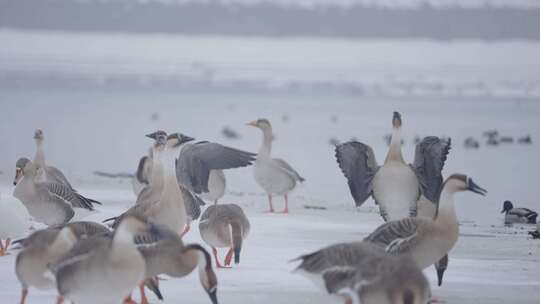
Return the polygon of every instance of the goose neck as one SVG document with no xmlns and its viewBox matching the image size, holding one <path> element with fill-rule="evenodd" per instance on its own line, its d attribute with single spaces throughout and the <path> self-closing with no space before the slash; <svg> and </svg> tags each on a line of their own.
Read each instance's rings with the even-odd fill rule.
<svg viewBox="0 0 540 304">
<path fill-rule="evenodd" d="M 390 161 L 395 161 L 404 162 L 402 155 L 401 148 L 401 128 L 393 128 L 390 145 L 388 153 L 385 162 L 386 163 Z"/>
</svg>

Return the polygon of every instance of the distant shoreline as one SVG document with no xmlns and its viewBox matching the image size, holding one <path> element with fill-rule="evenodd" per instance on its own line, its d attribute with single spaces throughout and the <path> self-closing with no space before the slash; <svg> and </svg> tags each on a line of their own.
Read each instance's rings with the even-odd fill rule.
<svg viewBox="0 0 540 304">
<path fill-rule="evenodd" d="M 500 6 L 466 7 L 453 6 L 437 7 L 426 5 L 411 8 L 403 7 L 388 8 L 367 6 L 360 4 L 354 4 L 350 6 L 324 5 L 311 7 L 279 5 L 275 3 L 263 2 L 248 5 L 235 3 L 225 4 L 221 2 L 189 2 L 171 3 L 157 1 L 153 2 L 118 1 L 28 0 L 0 0 L 0 28 L 55 30 L 79 32 L 171 33 L 175 34 L 276 37 L 323 37 L 372 39 L 421 38 L 437 40 L 474 39 L 490 41 L 523 39 L 524 40 L 540 40 L 540 7 L 521 8 Z"/>
</svg>

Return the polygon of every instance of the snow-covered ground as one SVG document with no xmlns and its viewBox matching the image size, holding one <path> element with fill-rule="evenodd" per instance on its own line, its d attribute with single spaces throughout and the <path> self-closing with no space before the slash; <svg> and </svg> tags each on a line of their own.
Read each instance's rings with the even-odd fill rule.
<svg viewBox="0 0 540 304">
<path fill-rule="evenodd" d="M 287 159 L 307 180 L 291 196 L 291 215 L 266 215 L 267 200 L 253 180 L 250 168 L 228 171 L 228 192 L 222 202 L 235 202 L 243 206 L 252 223 L 252 232 L 245 244 L 241 265 L 231 270 L 218 270 L 220 303 L 337 303 L 341 300 L 323 295 L 304 278 L 290 273 L 295 265 L 287 262 L 299 255 L 334 243 L 361 239 L 382 223 L 371 200 L 356 211 L 345 181 L 335 161 L 331 137 L 344 141 L 354 137 L 372 146 L 380 163 L 388 150 L 382 136 L 390 132 L 392 112 L 398 110 L 402 113 L 405 143 L 403 149 L 405 159 L 412 162 L 415 136 L 437 135 L 452 137 L 453 145 L 444 170 L 445 175 L 458 172 L 467 174 L 490 193 L 485 197 L 466 192 L 457 196 L 456 207 L 461 223 L 461 236 L 450 256 L 450 264 L 443 287 L 436 287 L 434 269 L 426 269 L 436 297 L 449 303 L 537 303 L 540 298 L 540 242 L 529 239 L 526 226 L 504 227 L 501 212 L 503 200 L 510 199 L 518 206 L 540 210 L 539 172 L 540 96 L 540 44 L 519 42 L 490 43 L 476 42 L 450 43 L 422 41 L 393 41 L 289 40 L 131 35 L 74 34 L 43 32 L 24 32 L 1 30 L 0 35 L 0 75 L 4 81 L 0 85 L 0 200 L 10 195 L 15 162 L 21 156 L 34 157 L 33 131 L 38 127 L 44 129 L 47 161 L 61 168 L 80 192 L 105 203 L 86 219 L 99 221 L 126 210 L 135 200 L 128 180 L 103 178 L 92 175 L 93 171 L 132 172 L 151 142 L 143 135 L 158 129 L 179 131 L 202 140 L 210 140 L 251 151 L 257 150 L 261 140 L 259 131 L 245 126 L 246 122 L 265 116 L 273 122 L 275 137 L 273 155 Z M 371 84 L 372 92 L 380 89 L 381 94 L 290 94 L 285 90 L 254 92 L 155 89 L 153 81 L 160 78 L 206 80 L 215 84 L 232 80 L 261 81 L 276 85 L 302 82 L 333 83 L 352 81 Z M 168 303 L 210 303 L 198 282 L 197 275 L 185 279 L 164 281 L 162 289 Z M 15 255 L 0 258 L 0 297 L 3 303 L 17 303 L 19 287 L 13 270 Z M 141 80 L 123 89 L 104 86 L 61 86 L 62 80 L 79 79 L 106 82 L 121 76 Z M 516 138 L 531 134 L 532 145 L 510 144 L 486 146 L 482 131 L 497 128 L 501 134 Z M 410 84 L 436 82 L 426 94 L 393 94 L 395 79 L 410 79 L 408 88 L 414 93 L 426 87 Z M 52 303 L 55 293 L 31 291 L 28 303 Z M 56 80 L 54 88 L 30 85 L 24 79 L 36 76 L 39 81 Z M 470 135 L 482 143 L 479 150 L 464 149 L 463 142 Z M 225 139 L 220 132 L 226 125 L 241 135 L 238 140 Z M 188 242 L 201 242 L 196 225 L 186 238 Z M 322 206 L 328 210 L 307 210 L 304 205 Z M 16 82 L 7 81 L 14 75 L 24 75 Z"/>
</svg>

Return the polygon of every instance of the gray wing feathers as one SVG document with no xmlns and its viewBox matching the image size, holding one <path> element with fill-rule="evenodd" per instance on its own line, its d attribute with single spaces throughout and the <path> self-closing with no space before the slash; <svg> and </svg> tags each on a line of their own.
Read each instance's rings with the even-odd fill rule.
<svg viewBox="0 0 540 304">
<path fill-rule="evenodd" d="M 255 154 L 239 150 L 214 143 L 206 142 L 187 145 L 181 150 L 177 165 L 177 177 L 180 183 L 187 187 L 189 190 L 199 194 L 205 192 L 209 192 L 208 187 L 208 178 L 211 170 L 219 170 L 235 168 L 251 165 L 255 158 Z"/>
<path fill-rule="evenodd" d="M 57 183 L 48 182 L 43 184 L 47 187 L 46 188 L 50 193 L 55 195 L 70 203 L 72 207 L 77 208 L 82 208 L 90 210 L 94 210 L 92 203 L 100 203 L 90 199 L 88 199 L 74 191 L 74 190 L 66 185 Z"/>
<path fill-rule="evenodd" d="M 364 241 L 370 242 L 383 248 L 388 252 L 393 254 L 407 251 L 414 245 L 417 234 L 418 224 L 417 218 L 406 218 L 401 220 L 393 221 L 388 222 L 382 225 L 364 239 Z"/>
<path fill-rule="evenodd" d="M 432 202 L 438 202 L 439 197 L 443 182 L 442 171 L 448 154 L 451 147 L 451 139 L 444 140 L 434 136 L 430 136 L 424 138 L 416 147 L 414 164 L 412 166 L 420 182 L 422 193 L 424 196 Z"/>
<path fill-rule="evenodd" d="M 180 186 L 181 192 L 183 196 L 187 215 L 193 220 L 194 220 L 198 219 L 201 214 L 201 206 L 205 206 L 205 202 L 196 195 L 192 193 L 184 187 Z"/>
<path fill-rule="evenodd" d="M 335 151 L 336 152 L 335 156 L 341 170 L 347 179 L 350 190 L 357 207 L 358 206 L 362 205 L 372 193 L 372 181 L 374 176 L 378 169 L 377 163 L 372 148 L 362 143 L 353 141 L 336 146 Z"/>
<path fill-rule="evenodd" d="M 52 179 L 55 182 L 65 185 L 71 189 L 73 190 L 73 188 L 63 173 L 57 168 L 53 166 L 47 166 L 45 169 L 48 178 Z"/>
<path fill-rule="evenodd" d="M 298 172 L 294 169 L 285 161 L 281 159 L 277 158 L 273 158 L 273 159 L 280 168 L 284 170 L 297 181 L 304 182 L 305 180 L 304 178 L 300 176 Z"/>
</svg>

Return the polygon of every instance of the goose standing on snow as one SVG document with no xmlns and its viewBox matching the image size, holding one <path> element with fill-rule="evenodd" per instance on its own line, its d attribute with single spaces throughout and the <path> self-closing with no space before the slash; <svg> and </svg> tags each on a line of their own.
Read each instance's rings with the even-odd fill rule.
<svg viewBox="0 0 540 304">
<path fill-rule="evenodd" d="M 462 191 L 471 191 L 482 195 L 486 195 L 487 191 L 475 184 L 472 179 L 464 175 L 458 174 L 454 174 L 445 180 L 440 196 L 438 210 L 434 219 L 430 219 L 422 217 L 406 218 L 399 220 L 387 222 L 379 227 L 375 231 L 365 238 L 365 241 L 371 242 L 384 248 L 386 252 L 394 255 L 401 254 L 410 254 L 421 269 L 423 269 L 439 261 L 451 250 L 457 241 L 459 234 L 459 226 L 454 205 L 454 193 Z"/>
<path fill-rule="evenodd" d="M 94 235 L 108 232 L 107 228 L 96 223 L 88 222 L 75 222 L 62 226 L 58 226 L 36 231 L 26 238 L 15 241 L 14 244 L 19 244 L 22 249 L 17 255 L 15 269 L 17 277 L 22 286 L 21 303 L 25 303 L 29 288 L 32 287 L 43 290 L 55 288 L 54 280 L 46 275 L 47 268 L 50 263 L 54 263 L 60 259 L 64 254 L 68 252 L 78 239 L 82 239 Z"/>
<path fill-rule="evenodd" d="M 135 237 L 135 241 L 146 262 L 146 269 L 145 276 L 148 280 L 163 274 L 167 275 L 174 278 L 181 278 L 186 276 L 193 272 L 195 268 L 198 268 L 200 282 L 203 288 L 210 298 L 213 304 L 217 304 L 217 278 L 212 266 L 211 256 L 203 247 L 198 244 L 192 244 L 184 245 L 178 234 L 162 226 L 156 226 L 153 232 L 153 236 L 148 234 L 139 234 Z M 148 304 L 144 291 L 144 285 L 140 285 L 142 304 Z"/>
<path fill-rule="evenodd" d="M 134 243 L 135 237 L 138 233 L 152 232 L 153 225 L 145 223 L 135 217 L 130 216 L 124 218 L 118 226 L 112 237 L 106 236 L 95 236 L 78 241 L 72 249 L 59 260 L 52 264 L 50 268 L 56 278 L 57 288 L 60 296 L 78 304 L 93 304 L 97 303 L 110 304 L 118 304 L 143 280 L 145 272 L 145 260 Z"/>
<path fill-rule="evenodd" d="M 234 258 L 235 264 L 239 264 L 243 241 L 249 233 L 250 228 L 250 224 L 242 209 L 237 205 L 233 204 L 211 205 L 204 212 L 199 223 L 199 228 L 202 239 L 211 246 L 216 263 L 216 267 L 223 268 L 219 261 L 217 254 L 217 248 L 221 248 L 225 247 L 230 248 L 225 258 L 224 263 L 225 267 L 230 265 L 234 253 Z"/>
<path fill-rule="evenodd" d="M 267 119 L 260 119 L 246 124 L 258 128 L 263 132 L 263 140 L 256 159 L 254 167 L 254 176 L 257 183 L 264 189 L 268 196 L 269 204 L 269 212 L 273 213 L 274 209 L 272 203 L 272 195 L 283 195 L 285 199 L 285 207 L 282 213 L 288 213 L 288 193 L 295 188 L 298 182 L 303 182 L 304 178 L 285 161 L 277 158 L 271 158 L 272 138 L 272 127 L 270 123 Z"/>
<path fill-rule="evenodd" d="M 213 201 L 215 204 L 224 195 L 226 186 L 226 179 L 223 170 L 243 167 L 251 165 L 255 158 L 255 154 L 214 143 L 205 141 L 183 145 L 178 157 L 177 172 L 178 182 L 189 190 L 195 194 L 200 195 L 204 199 Z"/>
<path fill-rule="evenodd" d="M 408 255 L 396 256 L 387 255 L 381 248 L 367 242 L 353 242 L 333 245 L 309 254 L 304 255 L 296 259 L 302 262 L 294 271 L 305 276 L 326 292 L 342 296 L 348 299 L 346 303 L 363 304 L 385 304 L 420 303 L 425 304 L 429 301 L 431 294 L 429 283 L 414 261 Z"/>
<path fill-rule="evenodd" d="M 353 141 L 336 146 L 336 158 L 339 166 L 347 179 L 351 193 L 357 206 L 362 205 L 371 195 L 379 206 L 381 215 L 385 221 L 394 220 L 416 215 L 418 211 L 417 203 L 422 194 L 429 201 L 433 203 L 437 202 L 443 180 L 441 172 L 450 148 L 450 140 L 445 140 L 432 136 L 425 138 L 417 145 L 414 164 L 409 166 L 403 159 L 401 151 L 401 127 L 402 123 L 401 115 L 395 111 L 392 119 L 393 129 L 390 147 L 383 166 L 378 166 L 372 148 L 362 143 Z M 428 205 L 432 212 L 436 208 Z"/>
<path fill-rule="evenodd" d="M 538 215 L 538 213 L 530 209 L 526 208 L 514 208 L 512 203 L 508 200 L 503 203 L 503 208 L 501 213 L 505 213 L 505 224 L 520 223 L 536 224 L 536 220 Z"/>
</svg>

